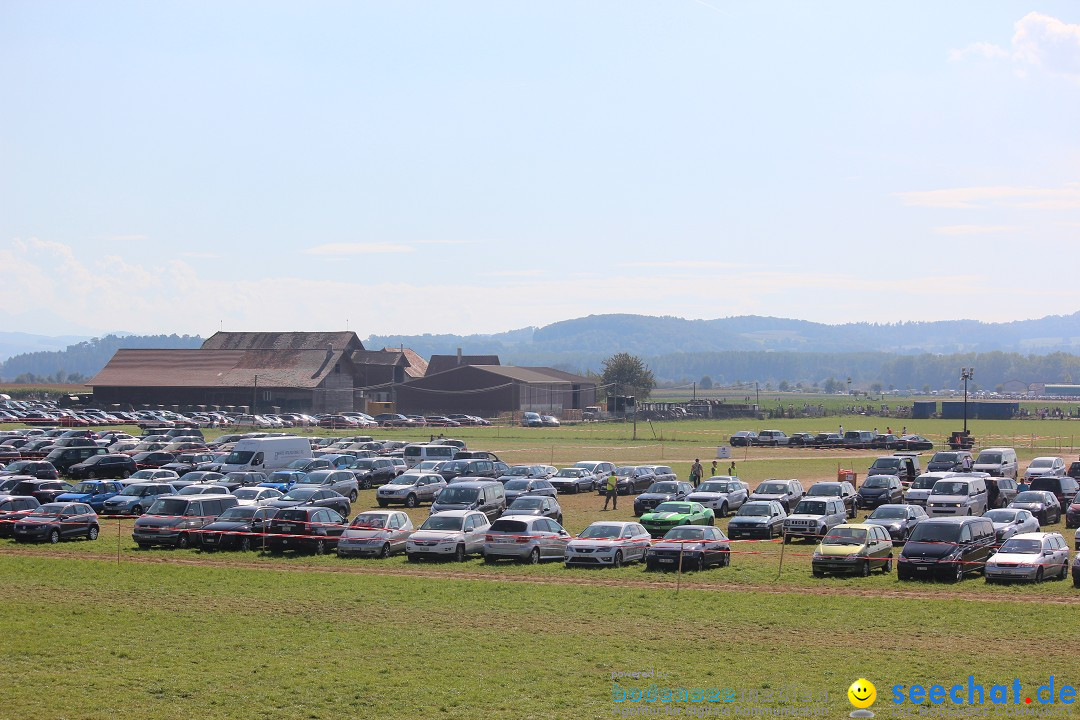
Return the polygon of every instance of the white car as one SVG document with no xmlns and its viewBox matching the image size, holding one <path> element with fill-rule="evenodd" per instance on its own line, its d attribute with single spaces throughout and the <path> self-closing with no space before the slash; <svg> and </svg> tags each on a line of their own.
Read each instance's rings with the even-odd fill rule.
<svg viewBox="0 0 1080 720">
<path fill-rule="evenodd" d="M 239 488 L 232 493 L 238 499 L 238 505 L 262 505 L 272 500 L 282 497 L 283 493 L 275 489 L 262 487 L 251 486 Z"/>
<path fill-rule="evenodd" d="M 644 560 L 647 551 L 651 545 L 651 535 L 639 522 L 607 522 L 599 521 L 591 524 L 576 538 L 568 543 L 564 558 L 565 567 L 576 565 L 620 567 L 625 563 Z"/>
<path fill-rule="evenodd" d="M 746 501 L 749 495 L 749 485 L 734 476 L 714 476 L 701 483 L 695 491 L 686 497 L 687 501 L 697 502 L 708 508 L 712 509 L 717 517 L 726 517 L 729 511 L 735 511 Z"/>
<path fill-rule="evenodd" d="M 371 555 L 383 558 L 405 550 L 408 540 L 416 530 L 405 511 L 364 511 L 357 515 L 342 535 L 337 546 L 337 554 L 341 557 Z"/>
<path fill-rule="evenodd" d="M 986 583 L 1008 580 L 1024 580 L 1038 582 L 1051 577 L 1064 579 L 1068 576 L 1069 566 L 1069 550 L 1064 538 L 1058 533 L 1044 532 L 1018 534 L 1007 540 L 987 562 L 985 568 Z"/>
<path fill-rule="evenodd" d="M 1034 458 L 1028 466 L 1023 475 L 1024 479 L 1027 481 L 1037 477 L 1063 477 L 1066 473 L 1066 467 L 1064 459 L 1060 457 L 1048 456 Z"/>
<path fill-rule="evenodd" d="M 460 562 L 465 560 L 468 555 L 482 553 L 486 532 L 490 525 L 488 518 L 483 512 L 468 510 L 448 510 L 428 517 L 422 525 L 406 542 L 407 559 L 412 562 L 425 558 L 438 557 L 451 557 Z"/>
</svg>

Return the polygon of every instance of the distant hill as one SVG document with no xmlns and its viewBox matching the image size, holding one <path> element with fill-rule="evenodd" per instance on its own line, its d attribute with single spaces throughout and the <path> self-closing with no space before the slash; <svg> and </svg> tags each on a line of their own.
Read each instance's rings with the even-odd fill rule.
<svg viewBox="0 0 1080 720">
<path fill-rule="evenodd" d="M 124 336 L 110 335 L 100 338 L 95 338 L 68 345 L 64 350 L 40 351 L 20 354 L 10 357 L 0 365 L 0 379 L 15 382 L 42 380 L 80 382 L 93 376 L 104 366 L 119 348 L 198 348 L 202 343 L 202 338 L 195 336 L 179 336 L 174 334 L 149 336 L 128 335 Z"/>
<path fill-rule="evenodd" d="M 90 336 L 76 336 L 72 335 L 60 336 L 48 336 L 17 332 L 0 332 L 0 362 L 18 354 L 42 351 L 51 351 L 62 350 L 70 345 L 90 339 Z"/>
</svg>

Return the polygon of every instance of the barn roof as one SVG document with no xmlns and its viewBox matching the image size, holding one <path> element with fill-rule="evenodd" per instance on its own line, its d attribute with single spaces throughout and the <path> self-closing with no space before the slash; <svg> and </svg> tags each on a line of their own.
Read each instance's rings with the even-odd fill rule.
<svg viewBox="0 0 1080 720">
<path fill-rule="evenodd" d="M 433 355 L 428 363 L 425 375 L 435 374 L 463 365 L 486 366 L 500 366 L 500 358 L 496 355 L 462 355 L 459 361 L 458 355 Z"/>
<path fill-rule="evenodd" d="M 388 352 L 402 352 L 408 362 L 408 364 L 405 369 L 406 374 L 413 378 L 424 377 L 428 371 L 428 362 L 415 352 L 408 348 L 383 348 Z"/>
<path fill-rule="evenodd" d="M 253 387 L 256 383 L 261 387 L 290 388 L 316 388 L 345 356 L 344 351 L 308 350 L 228 350 L 184 349 L 120 349 L 109 362 L 87 385 L 95 387 Z"/>
<path fill-rule="evenodd" d="M 363 344 L 355 333 L 350 331 L 336 332 L 217 332 L 205 341 L 202 346 L 202 350 L 315 350 L 326 351 L 328 347 L 337 350 L 364 350 Z"/>
</svg>

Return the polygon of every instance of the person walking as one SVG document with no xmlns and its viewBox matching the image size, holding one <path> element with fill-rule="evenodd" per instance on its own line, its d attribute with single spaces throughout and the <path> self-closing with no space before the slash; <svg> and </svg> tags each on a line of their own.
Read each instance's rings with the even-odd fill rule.
<svg viewBox="0 0 1080 720">
<path fill-rule="evenodd" d="M 694 488 L 696 489 L 700 481 L 703 469 L 699 459 L 695 459 L 690 472 L 690 481 Z"/>
<path fill-rule="evenodd" d="M 718 464 L 717 460 L 713 460 L 712 462 L 711 471 L 711 477 L 716 476 L 717 474 L 717 468 Z"/>
<path fill-rule="evenodd" d="M 612 505 L 612 510 L 617 510 L 617 479 L 615 470 L 612 470 L 605 483 L 605 502 L 602 510 L 606 511 L 608 508 L 608 502 L 611 501 Z"/>
</svg>

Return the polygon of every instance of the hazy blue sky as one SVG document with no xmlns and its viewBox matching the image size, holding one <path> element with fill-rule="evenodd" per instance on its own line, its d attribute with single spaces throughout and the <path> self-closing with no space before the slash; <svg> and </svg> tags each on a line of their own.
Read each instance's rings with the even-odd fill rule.
<svg viewBox="0 0 1080 720">
<path fill-rule="evenodd" d="M 1080 6 L 1073 2 L 727 2 L 711 0 L 533 2 L 63 2 L 7 0 L 0 4 L 0 329 L 55 334 L 106 331 L 209 333 L 224 329 L 349 329 L 367 333 L 488 332 L 598 313 L 627 312 L 702 318 L 758 313 L 829 322 L 970 318 L 997 322 L 1080 310 L 1075 274 L 1080 256 Z"/>
</svg>

